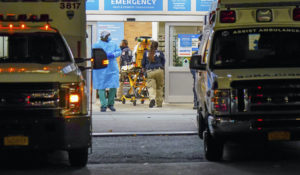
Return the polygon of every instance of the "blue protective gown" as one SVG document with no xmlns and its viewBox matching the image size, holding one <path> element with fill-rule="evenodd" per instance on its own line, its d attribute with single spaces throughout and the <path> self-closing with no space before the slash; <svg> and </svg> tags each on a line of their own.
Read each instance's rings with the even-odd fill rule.
<svg viewBox="0 0 300 175">
<path fill-rule="evenodd" d="M 98 43 L 93 44 L 93 48 L 102 48 L 106 53 L 107 54 L 111 53 L 114 54 L 114 58 L 109 58 L 109 63 L 107 67 L 102 69 L 97 69 L 93 70 L 93 88 L 96 89 L 116 88 L 120 87 L 119 86 L 119 70 L 116 58 L 120 56 L 121 55 L 121 51 L 118 45 L 113 42 L 105 42 L 100 40 Z"/>
</svg>

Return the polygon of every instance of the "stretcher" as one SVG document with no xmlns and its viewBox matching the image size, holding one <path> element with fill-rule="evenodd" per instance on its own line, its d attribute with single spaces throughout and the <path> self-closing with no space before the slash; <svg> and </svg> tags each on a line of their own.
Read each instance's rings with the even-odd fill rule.
<svg viewBox="0 0 300 175">
<path fill-rule="evenodd" d="M 137 103 L 137 100 L 140 100 L 141 104 L 144 104 L 145 100 L 150 98 L 149 97 L 148 90 L 146 84 L 146 78 L 143 72 L 142 71 L 142 61 L 144 53 L 145 50 L 149 50 L 150 49 L 151 41 L 150 42 L 151 37 L 139 37 L 138 42 L 137 49 L 135 57 L 135 59 L 136 57 L 135 64 L 131 65 L 127 65 L 122 67 L 121 70 L 123 74 L 125 73 L 127 78 L 124 80 L 124 84 L 129 86 L 129 89 L 126 94 L 122 96 L 120 100 L 121 100 L 123 104 L 125 104 L 127 100 L 133 103 L 135 107 Z"/>
<path fill-rule="evenodd" d="M 140 100 L 141 104 L 144 104 L 145 100 L 148 99 L 148 92 L 146 84 L 146 79 L 143 73 L 142 74 L 142 69 L 140 68 L 133 67 L 133 68 L 122 71 L 127 75 L 124 84 L 129 86 L 129 88 L 126 94 L 124 94 L 121 98 L 122 103 L 125 104 L 127 100 L 128 101 L 132 102 L 135 107 L 137 103 L 137 100 Z"/>
</svg>

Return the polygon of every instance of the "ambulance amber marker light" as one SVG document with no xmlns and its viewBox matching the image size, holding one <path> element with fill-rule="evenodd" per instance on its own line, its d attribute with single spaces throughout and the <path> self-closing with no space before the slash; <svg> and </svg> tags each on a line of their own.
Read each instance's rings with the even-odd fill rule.
<svg viewBox="0 0 300 175">
<path fill-rule="evenodd" d="M 45 30 L 48 30 L 49 29 L 49 25 L 47 23 L 45 26 Z"/>
<path fill-rule="evenodd" d="M 26 25 L 25 24 L 21 24 L 21 29 L 25 29 Z"/>
<path fill-rule="evenodd" d="M 108 65 L 109 64 L 109 60 L 103 60 L 103 65 Z"/>
<path fill-rule="evenodd" d="M 8 72 L 15 72 L 15 68 L 10 68 L 9 67 Z"/>
<path fill-rule="evenodd" d="M 12 29 L 13 29 L 13 24 L 9 24 L 9 28 Z"/>
</svg>

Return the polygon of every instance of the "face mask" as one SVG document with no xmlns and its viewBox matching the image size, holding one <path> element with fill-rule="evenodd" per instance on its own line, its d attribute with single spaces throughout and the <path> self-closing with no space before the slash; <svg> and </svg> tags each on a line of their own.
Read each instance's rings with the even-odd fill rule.
<svg viewBox="0 0 300 175">
<path fill-rule="evenodd" d="M 111 36 L 109 36 L 107 40 L 108 42 L 112 40 Z"/>
</svg>

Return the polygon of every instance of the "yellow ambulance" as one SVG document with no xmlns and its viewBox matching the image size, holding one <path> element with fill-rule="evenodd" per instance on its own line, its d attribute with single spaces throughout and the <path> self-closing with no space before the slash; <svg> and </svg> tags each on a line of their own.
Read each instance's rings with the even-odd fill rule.
<svg viewBox="0 0 300 175">
<path fill-rule="evenodd" d="M 85 166 L 88 159 L 88 150 L 91 145 L 91 112 L 88 108 L 88 84 L 84 74 L 86 55 L 86 29 L 85 0 L 74 0 L 70 1 L 56 0 L 6 0 L 0 2 L 0 114 L 0 150 L 34 150 L 43 151 L 64 150 L 68 151 L 71 166 Z M 81 66 L 76 64 L 83 61 Z"/>
<path fill-rule="evenodd" d="M 300 1 L 294 0 L 220 0 L 213 5 L 212 9 L 206 17 L 202 42 L 197 55 L 192 57 L 190 67 L 198 70 L 197 81 L 197 92 L 199 105 L 197 118 L 199 137 L 203 139 L 205 156 L 208 160 L 217 161 L 222 159 L 224 144 L 228 141 L 281 141 L 300 140 L 300 41 Z"/>
</svg>

